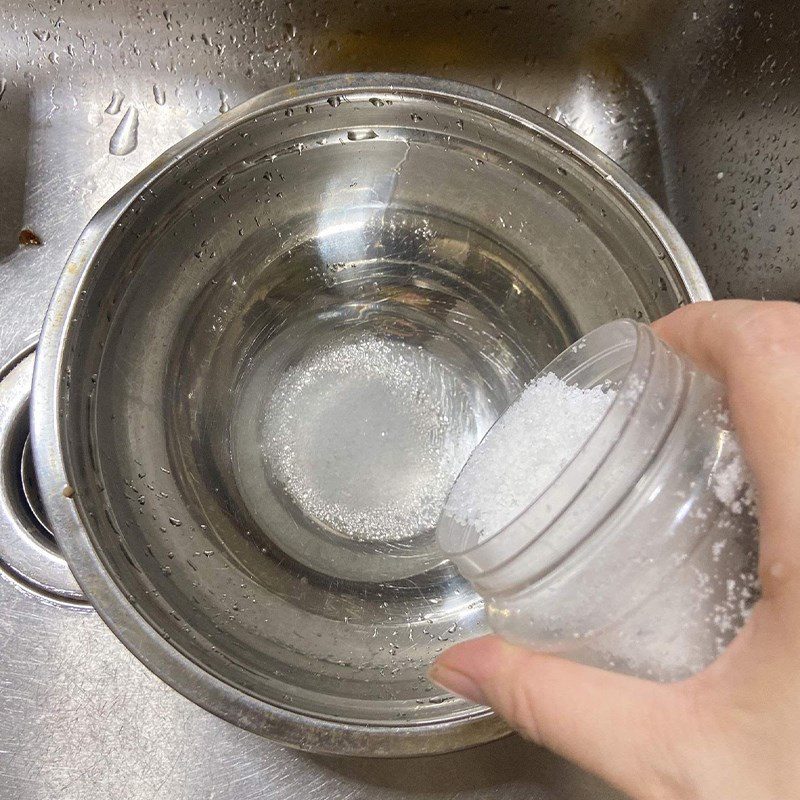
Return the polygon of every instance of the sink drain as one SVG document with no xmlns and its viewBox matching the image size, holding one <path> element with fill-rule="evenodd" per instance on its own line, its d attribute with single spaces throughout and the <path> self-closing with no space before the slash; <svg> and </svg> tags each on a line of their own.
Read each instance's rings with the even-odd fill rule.
<svg viewBox="0 0 800 800">
<path fill-rule="evenodd" d="M 20 465 L 20 485 L 28 508 L 38 528 L 39 533 L 47 545 L 57 548 L 54 536 L 50 528 L 40 493 L 34 465 L 30 436 L 27 436 L 22 449 Z"/>
<path fill-rule="evenodd" d="M 86 603 L 84 596 L 60 553 L 48 523 L 39 492 L 30 448 L 29 407 L 34 359 L 34 353 L 29 349 L 0 370 L 0 569 L 11 578 L 28 589 L 61 602 Z"/>
</svg>

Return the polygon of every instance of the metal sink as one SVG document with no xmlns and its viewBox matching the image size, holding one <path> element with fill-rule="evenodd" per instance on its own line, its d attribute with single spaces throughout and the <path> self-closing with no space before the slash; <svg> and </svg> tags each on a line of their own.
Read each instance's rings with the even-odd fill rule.
<svg viewBox="0 0 800 800">
<path fill-rule="evenodd" d="M 692 248 L 715 295 L 800 299 L 800 236 L 794 236 L 800 192 L 799 87 L 794 74 L 800 51 L 800 4 L 736 0 L 569 2 L 518 0 L 470 4 L 434 0 L 328 3 L 217 0 L 207 3 L 106 0 L 0 1 L 0 187 L 0 368 L 35 343 L 52 288 L 73 242 L 93 212 L 144 165 L 190 131 L 259 91 L 314 74 L 362 70 L 406 71 L 453 78 L 495 89 L 545 112 L 590 140 L 623 165 L 664 207 Z M 316 757 L 294 752 L 230 726 L 189 703 L 146 671 L 75 595 L 75 586 L 34 586 L 10 564 L 0 571 L 0 798 L 208 797 L 223 798 L 472 798 L 578 800 L 620 797 L 598 781 L 514 737 L 464 753 L 405 761 L 378 761 Z M 18 530 L 45 549 L 53 548 L 32 512 L 22 526 L 10 518 L 25 513 L 23 502 L 0 503 L 0 528 Z M 23 436 L 17 429 L 1 453 L 1 470 L 19 475 Z"/>
</svg>

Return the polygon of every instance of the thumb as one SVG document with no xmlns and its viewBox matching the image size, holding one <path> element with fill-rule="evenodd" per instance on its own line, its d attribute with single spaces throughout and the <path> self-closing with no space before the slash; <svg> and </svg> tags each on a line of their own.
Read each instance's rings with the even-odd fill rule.
<svg viewBox="0 0 800 800">
<path fill-rule="evenodd" d="M 451 647 L 436 660 L 429 673 L 431 680 L 450 691 L 478 703 L 491 706 L 519 732 L 594 773 L 626 792 L 640 798 L 673 796 L 675 788 L 669 776 L 678 774 L 670 768 L 670 743 L 685 730 L 688 717 L 680 708 L 683 698 L 677 685 L 663 685 L 586 666 L 509 644 L 496 636 L 487 636 Z"/>
</svg>

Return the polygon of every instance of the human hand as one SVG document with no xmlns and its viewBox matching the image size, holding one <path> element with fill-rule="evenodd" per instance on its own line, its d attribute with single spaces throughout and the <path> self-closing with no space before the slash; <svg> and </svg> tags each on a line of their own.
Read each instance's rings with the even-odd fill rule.
<svg viewBox="0 0 800 800">
<path fill-rule="evenodd" d="M 755 481 L 759 504 L 761 597 L 745 627 L 721 656 L 702 673 L 678 683 L 660 684 L 607 672 L 509 644 L 492 635 L 451 647 L 431 667 L 430 679 L 456 693 L 492 707 L 519 732 L 598 775 L 638 800 L 786 800 L 800 797 L 800 304 L 734 300 L 694 304 L 680 309 L 655 323 L 653 330 L 669 344 L 726 384 L 732 420 Z"/>
</svg>

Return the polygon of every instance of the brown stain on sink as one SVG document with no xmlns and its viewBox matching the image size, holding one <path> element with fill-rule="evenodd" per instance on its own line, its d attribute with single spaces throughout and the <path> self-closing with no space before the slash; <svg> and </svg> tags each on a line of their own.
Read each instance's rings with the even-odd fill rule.
<svg viewBox="0 0 800 800">
<path fill-rule="evenodd" d="M 657 36 L 653 26 L 642 23 L 656 14 L 665 21 L 673 16 L 681 5 L 675 0 L 646 2 L 625 8 L 624 13 L 589 4 L 579 11 L 550 0 L 538 0 L 488 5 L 469 5 L 456 9 L 440 0 L 410 0 L 400 6 L 385 5 L 380 14 L 356 2 L 357 14 L 347 17 L 331 16 L 329 28 L 317 32 L 313 42 L 317 60 L 325 71 L 396 71 L 465 78 L 474 72 L 482 86 L 490 84 L 496 79 L 534 74 L 537 62 L 547 64 L 557 63 L 567 72 L 583 67 L 626 74 L 620 65 L 637 63 L 649 49 L 650 37 Z"/>
<path fill-rule="evenodd" d="M 491 47 L 486 37 L 455 35 L 443 36 L 438 33 L 431 35 L 392 35 L 388 32 L 379 30 L 365 31 L 358 30 L 344 32 L 332 40 L 327 51 L 323 56 L 327 67 L 333 72 L 347 65 L 347 69 L 358 71 L 382 70 L 434 74 L 446 72 L 448 65 L 483 67 L 491 57 Z"/>
<path fill-rule="evenodd" d="M 19 232 L 18 241 L 21 246 L 41 246 L 43 243 L 42 239 L 33 231 L 28 228 L 24 228 Z"/>
</svg>

